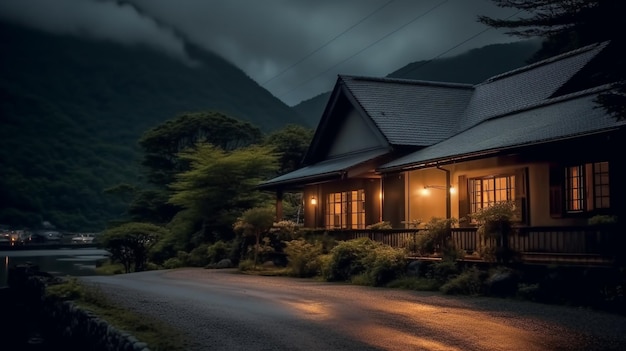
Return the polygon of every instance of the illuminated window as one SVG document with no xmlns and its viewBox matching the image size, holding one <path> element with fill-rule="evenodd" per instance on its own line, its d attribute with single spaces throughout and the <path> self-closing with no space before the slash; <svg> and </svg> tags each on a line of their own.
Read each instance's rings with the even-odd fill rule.
<svg viewBox="0 0 626 351">
<path fill-rule="evenodd" d="M 565 168 L 565 204 L 567 213 L 574 213 L 593 210 L 594 209 L 604 209 L 610 207 L 609 168 L 609 162 L 598 162 L 568 167 Z"/>
<path fill-rule="evenodd" d="M 365 229 L 365 193 L 363 189 L 350 191 L 342 192 L 328 194 L 326 198 L 325 215 L 325 227 L 331 229 Z"/>
<path fill-rule="evenodd" d="M 566 187 L 566 208 L 568 212 L 580 212 L 584 210 L 584 198 L 585 200 L 584 192 L 584 170 L 583 166 L 576 166 L 574 167 L 567 167 L 565 171 Z"/>
<path fill-rule="evenodd" d="M 508 175 L 506 176 L 499 176 L 479 178 L 470 179 L 468 185 L 470 204 L 470 213 L 475 213 L 480 209 L 489 207 L 498 202 L 511 201 L 515 200 L 515 175 Z"/>
</svg>

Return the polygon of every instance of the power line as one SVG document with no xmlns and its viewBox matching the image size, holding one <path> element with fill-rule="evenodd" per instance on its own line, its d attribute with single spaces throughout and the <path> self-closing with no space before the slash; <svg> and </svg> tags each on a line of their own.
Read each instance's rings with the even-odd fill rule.
<svg viewBox="0 0 626 351">
<path fill-rule="evenodd" d="M 262 83 L 261 85 L 264 86 L 293 68 L 324 48 L 336 40 L 340 37 L 354 28 L 390 4 L 396 0 L 390 0 L 366 16 L 351 26 L 328 41 L 324 44 L 303 57 L 301 59 L 284 69 L 276 75 Z"/>
<path fill-rule="evenodd" d="M 383 40 L 414 22 L 419 19 L 433 11 L 448 1 L 449 0 L 444 0 L 442 1 L 425 12 L 411 19 L 411 20 L 382 37 L 360 50 L 348 57 L 311 78 L 301 82 L 291 89 L 283 93 L 277 95 L 279 98 L 287 95 L 293 92 L 298 88 L 319 77 L 356 56 Z"/>
</svg>

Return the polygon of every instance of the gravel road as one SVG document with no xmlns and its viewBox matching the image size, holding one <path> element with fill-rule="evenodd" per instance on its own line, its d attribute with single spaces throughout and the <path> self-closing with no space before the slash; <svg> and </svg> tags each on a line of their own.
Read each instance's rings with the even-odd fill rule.
<svg viewBox="0 0 626 351">
<path fill-rule="evenodd" d="M 186 333 L 191 350 L 471 350 L 626 350 L 626 317 L 580 308 L 547 305 L 507 299 L 474 297 L 454 297 L 436 293 L 365 287 L 303 279 L 242 275 L 233 270 L 209 270 L 198 268 L 173 269 L 112 276 L 98 276 L 80 277 L 85 281 L 96 285 L 114 301 L 122 306 L 164 321 Z"/>
</svg>

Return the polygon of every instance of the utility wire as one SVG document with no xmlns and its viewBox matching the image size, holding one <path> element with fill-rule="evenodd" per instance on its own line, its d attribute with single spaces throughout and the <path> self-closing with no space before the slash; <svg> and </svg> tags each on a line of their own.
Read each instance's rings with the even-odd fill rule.
<svg viewBox="0 0 626 351">
<path fill-rule="evenodd" d="M 409 25 L 426 15 L 433 11 L 448 1 L 449 0 L 444 0 L 442 1 L 425 12 L 415 17 L 406 23 L 389 33 L 348 57 L 311 78 L 305 80 L 301 82 L 291 89 L 285 92 L 277 95 L 279 98 L 290 94 L 300 87 L 311 81 L 316 79 L 328 72 L 334 68 L 342 64 L 363 52 L 376 44 Z"/>
<path fill-rule="evenodd" d="M 296 66 L 304 61 L 342 36 L 372 16 L 396 0 L 390 0 L 366 16 L 351 26 L 328 41 L 324 44 L 303 57 L 299 60 L 284 69 L 276 75 L 262 83 L 261 85 L 264 86 L 275 79 L 279 77 Z"/>
</svg>

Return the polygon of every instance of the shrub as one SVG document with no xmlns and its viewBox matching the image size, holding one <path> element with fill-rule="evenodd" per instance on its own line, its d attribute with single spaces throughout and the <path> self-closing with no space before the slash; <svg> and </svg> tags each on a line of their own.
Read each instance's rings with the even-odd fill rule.
<svg viewBox="0 0 626 351">
<path fill-rule="evenodd" d="M 430 264 L 429 270 L 426 274 L 426 277 L 434 280 L 442 284 L 457 276 L 459 273 L 459 269 L 457 263 L 452 261 L 441 261 L 433 263 L 431 266 Z"/>
<path fill-rule="evenodd" d="M 366 268 L 365 273 L 370 285 L 375 286 L 382 286 L 403 274 L 404 269 L 407 263 L 405 254 L 403 250 L 397 249 L 383 244 L 379 244 L 363 258 L 363 264 Z"/>
<path fill-rule="evenodd" d="M 443 293 L 448 294 L 480 295 L 484 293 L 484 282 L 487 276 L 486 272 L 477 268 L 478 267 L 473 266 L 449 281 L 443 284 L 440 289 Z"/>
<path fill-rule="evenodd" d="M 328 271 L 328 276 L 323 277 L 329 281 L 348 281 L 353 276 L 363 273 L 366 269 L 363 264 L 363 258 L 376 246 L 375 242 L 368 238 L 360 238 L 358 239 L 350 240 L 341 242 L 330 251 L 331 257 L 330 265 Z"/>
<path fill-rule="evenodd" d="M 208 244 L 201 244 L 195 248 L 190 251 L 187 260 L 186 265 L 194 267 L 202 267 L 206 266 L 209 262 L 208 251 Z"/>
<path fill-rule="evenodd" d="M 228 243 L 220 240 L 207 247 L 207 259 L 209 264 L 214 264 L 224 259 L 231 258 L 232 248 L 232 243 Z"/>
<path fill-rule="evenodd" d="M 182 261 L 177 257 L 173 257 L 168 259 L 163 263 L 163 267 L 166 269 L 172 269 L 179 268 L 184 266 Z"/>
<path fill-rule="evenodd" d="M 322 242 L 309 243 L 303 238 L 285 242 L 286 246 L 285 251 L 288 261 L 287 266 L 291 274 L 298 277 L 311 277 L 319 274 L 321 267 L 321 262 L 318 257 L 322 254 Z"/>
<path fill-rule="evenodd" d="M 479 249 L 479 253 L 484 260 L 489 261 L 509 261 L 515 254 L 508 249 L 508 237 L 514 233 L 513 221 L 517 218 L 515 203 L 512 201 L 504 201 L 493 204 L 489 207 L 483 208 L 471 215 L 479 224 L 477 232 L 480 238 Z"/>
<path fill-rule="evenodd" d="M 283 220 L 272 224 L 274 225 L 272 227 L 270 230 L 270 233 L 274 234 L 278 240 L 283 241 L 287 241 L 295 239 L 300 237 L 299 230 L 301 226 L 293 221 L 287 220 Z"/>
<path fill-rule="evenodd" d="M 452 243 L 449 236 L 450 228 L 458 222 L 455 218 L 445 219 L 436 217 L 432 217 L 431 220 L 424 225 L 425 229 L 418 232 L 413 248 L 419 255 L 428 255 L 436 253 L 448 252 L 452 251 Z"/>
<path fill-rule="evenodd" d="M 605 215 L 596 215 L 588 219 L 588 224 L 591 225 L 611 225 L 617 223 L 617 216 Z"/>
<path fill-rule="evenodd" d="M 387 221 L 383 221 L 373 224 L 367 226 L 366 229 L 381 230 L 388 229 L 392 229 L 391 223 Z"/>
<path fill-rule="evenodd" d="M 242 260 L 239 262 L 238 269 L 241 271 L 246 271 L 255 270 L 256 268 L 256 264 L 254 260 L 252 259 L 244 259 L 246 260 Z"/>
<path fill-rule="evenodd" d="M 390 247 L 390 246 L 375 242 L 368 238 L 360 238 L 352 240 L 341 242 L 331 250 L 328 264 L 323 271 L 325 279 L 329 281 L 351 281 L 355 278 L 363 284 L 374 286 L 379 286 L 383 285 L 402 274 L 406 265 L 406 256 L 403 250 Z"/>
</svg>

